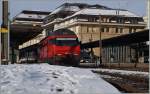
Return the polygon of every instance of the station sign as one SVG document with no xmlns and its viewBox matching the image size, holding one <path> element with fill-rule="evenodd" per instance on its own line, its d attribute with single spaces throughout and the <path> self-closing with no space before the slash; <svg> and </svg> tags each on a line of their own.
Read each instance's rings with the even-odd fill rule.
<svg viewBox="0 0 150 94">
<path fill-rule="evenodd" d="M 0 28 L 0 32 L 3 33 L 8 33 L 8 29 L 6 28 Z"/>
</svg>

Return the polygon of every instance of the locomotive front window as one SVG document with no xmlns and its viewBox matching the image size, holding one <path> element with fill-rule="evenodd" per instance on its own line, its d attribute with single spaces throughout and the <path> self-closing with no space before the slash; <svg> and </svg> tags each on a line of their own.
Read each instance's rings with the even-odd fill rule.
<svg viewBox="0 0 150 94">
<path fill-rule="evenodd" d="M 65 40 L 76 40 L 76 38 L 56 38 L 56 40 L 59 40 L 57 41 L 62 40 L 64 41 Z"/>
<path fill-rule="evenodd" d="M 76 38 L 56 38 L 55 44 L 59 46 L 75 46 L 79 44 L 78 41 L 78 39 Z"/>
<path fill-rule="evenodd" d="M 55 39 L 51 39 L 50 41 L 49 39 L 49 44 L 55 44 Z"/>
</svg>

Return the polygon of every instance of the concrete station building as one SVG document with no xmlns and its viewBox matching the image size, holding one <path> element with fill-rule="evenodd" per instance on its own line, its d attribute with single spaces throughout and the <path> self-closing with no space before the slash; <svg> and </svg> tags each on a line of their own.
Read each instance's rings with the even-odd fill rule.
<svg viewBox="0 0 150 94">
<path fill-rule="evenodd" d="M 54 10 L 50 15 L 45 18 L 45 21 L 43 26 L 45 29 L 47 35 L 52 31 L 63 28 L 67 28 L 75 32 L 77 35 L 82 44 L 98 40 L 105 39 L 113 37 L 122 35 L 136 32 L 140 31 L 145 28 L 146 25 L 145 24 L 143 18 L 127 10 L 121 9 L 113 9 L 105 6 L 99 5 L 92 5 L 76 3 L 65 3 Z M 100 51 L 99 47 L 96 47 L 91 50 L 94 52 L 94 55 L 99 56 Z"/>
</svg>

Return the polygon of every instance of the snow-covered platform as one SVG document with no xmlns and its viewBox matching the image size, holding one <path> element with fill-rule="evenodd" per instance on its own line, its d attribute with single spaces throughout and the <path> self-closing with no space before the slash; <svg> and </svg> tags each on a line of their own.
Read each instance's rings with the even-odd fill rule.
<svg viewBox="0 0 150 94">
<path fill-rule="evenodd" d="M 114 87 L 107 82 L 105 81 L 97 75 L 93 73 L 92 73 L 90 69 L 83 69 L 71 67 L 58 66 L 54 66 L 46 64 L 34 64 L 32 65 L 1 65 L 0 68 L 0 93 L 3 94 L 119 94 L 120 92 Z"/>
</svg>

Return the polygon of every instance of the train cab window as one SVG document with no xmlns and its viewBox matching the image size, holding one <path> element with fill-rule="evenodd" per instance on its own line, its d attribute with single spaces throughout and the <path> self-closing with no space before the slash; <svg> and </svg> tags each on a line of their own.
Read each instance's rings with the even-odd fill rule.
<svg viewBox="0 0 150 94">
<path fill-rule="evenodd" d="M 79 44 L 78 39 L 76 38 L 56 38 L 55 44 L 59 46 L 75 46 Z"/>
<path fill-rule="evenodd" d="M 50 41 L 49 39 L 49 44 L 54 44 L 55 43 L 55 39 L 51 39 Z"/>
</svg>

